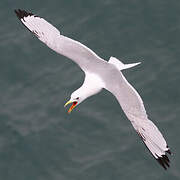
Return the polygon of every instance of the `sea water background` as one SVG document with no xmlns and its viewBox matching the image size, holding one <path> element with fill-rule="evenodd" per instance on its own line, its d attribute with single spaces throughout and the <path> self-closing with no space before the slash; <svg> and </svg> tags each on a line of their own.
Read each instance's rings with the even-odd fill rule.
<svg viewBox="0 0 180 180">
<path fill-rule="evenodd" d="M 41 1 L 33 0 L 29 1 L 17 0 L 1 0 L 0 5 L 0 114 L 0 180 L 125 180 L 131 179 L 144 180 L 173 180 L 180 179 L 180 129 L 180 83 L 180 0 L 70 0 L 47 0 Z M 71 93 L 81 85 L 84 77 L 78 66 L 66 58 L 55 53 L 40 42 L 27 31 L 18 20 L 13 11 L 17 8 L 26 9 L 43 17 L 54 25 L 65 35 L 81 42 L 89 47 L 107 61 L 112 55 L 127 63 L 142 61 L 138 67 L 123 71 L 126 77 L 142 96 L 149 117 L 159 128 L 164 135 L 173 153 L 171 160 L 171 168 L 165 172 L 152 157 L 138 137 L 113 96 L 105 90 L 84 102 L 69 115 L 63 105 L 69 98 Z"/>
</svg>

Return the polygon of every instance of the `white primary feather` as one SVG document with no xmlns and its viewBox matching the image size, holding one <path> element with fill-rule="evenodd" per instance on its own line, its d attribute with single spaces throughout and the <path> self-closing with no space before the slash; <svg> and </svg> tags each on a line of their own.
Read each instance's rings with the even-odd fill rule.
<svg viewBox="0 0 180 180">
<path fill-rule="evenodd" d="M 98 56 L 90 49 L 79 42 L 71 39 L 60 34 L 60 32 L 53 26 L 45 20 L 31 13 L 18 9 L 20 10 L 15 10 L 16 13 L 21 22 L 34 34 L 43 42 L 49 47 L 55 51 L 71 59 L 80 66 L 85 73 L 86 74 L 84 83 L 79 89 L 72 93 L 72 97 L 81 96 L 81 101 L 85 100 L 87 97 L 99 92 L 103 88 L 105 88 L 113 94 L 117 99 L 126 115 L 131 122 L 133 126 L 149 150 L 152 154 L 165 169 L 169 166 L 169 160 L 165 152 L 171 153 L 164 138 L 158 129 L 148 118 L 144 107 L 143 102 L 140 96 L 135 89 L 131 86 L 123 75 L 120 70 L 126 69 L 135 66 L 140 63 L 124 64 L 116 58 L 112 57 L 110 58 L 109 62 L 105 61 Z"/>
</svg>

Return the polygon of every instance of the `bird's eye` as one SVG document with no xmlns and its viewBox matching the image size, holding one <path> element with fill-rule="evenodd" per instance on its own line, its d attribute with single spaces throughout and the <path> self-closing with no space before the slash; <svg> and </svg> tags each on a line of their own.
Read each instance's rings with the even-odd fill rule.
<svg viewBox="0 0 180 180">
<path fill-rule="evenodd" d="M 79 100 L 79 97 L 77 97 L 76 100 Z"/>
</svg>

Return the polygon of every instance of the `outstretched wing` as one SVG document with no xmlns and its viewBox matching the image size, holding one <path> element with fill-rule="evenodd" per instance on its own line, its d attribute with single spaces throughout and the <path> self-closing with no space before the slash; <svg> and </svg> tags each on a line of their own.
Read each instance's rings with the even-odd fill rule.
<svg viewBox="0 0 180 180">
<path fill-rule="evenodd" d="M 106 63 L 106 61 L 105 61 L 98 56 L 90 49 L 84 45 L 77 41 L 71 39 L 60 34 L 59 30 L 58 30 L 44 19 L 31 13 L 29 13 L 23 10 L 17 9 L 19 10 L 15 10 L 15 12 L 17 16 L 23 24 L 25 26 L 40 40 L 44 43 L 50 48 L 57 52 L 58 53 L 63 55 L 71 59 L 80 66 L 82 70 L 87 71 L 93 68 L 95 62 L 96 67 L 98 63 Z"/>
<path fill-rule="evenodd" d="M 106 90 L 108 90 L 113 94 L 114 94 L 121 106 L 126 115 L 131 122 L 136 131 L 143 141 L 144 143 L 157 161 L 162 165 L 164 169 L 168 169 L 166 168 L 169 167 L 169 163 L 170 163 L 168 156 L 165 154 L 167 153 L 171 154 L 170 149 L 169 149 L 165 140 L 161 133 L 158 129 L 153 122 L 148 119 L 143 103 L 143 102 L 140 96 L 137 92 L 128 82 L 123 75 L 121 71 L 116 81 L 117 85 L 119 86 L 109 88 Z"/>
</svg>

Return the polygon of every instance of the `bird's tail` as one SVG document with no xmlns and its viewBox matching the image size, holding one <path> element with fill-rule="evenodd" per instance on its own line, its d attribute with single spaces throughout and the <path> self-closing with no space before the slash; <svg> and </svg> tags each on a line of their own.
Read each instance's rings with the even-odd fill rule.
<svg viewBox="0 0 180 180">
<path fill-rule="evenodd" d="M 141 62 L 136 63 L 126 64 L 122 63 L 121 61 L 114 57 L 110 57 L 109 61 L 108 62 L 112 64 L 121 71 L 122 70 L 130 68 L 135 66 L 141 63 Z"/>
</svg>

